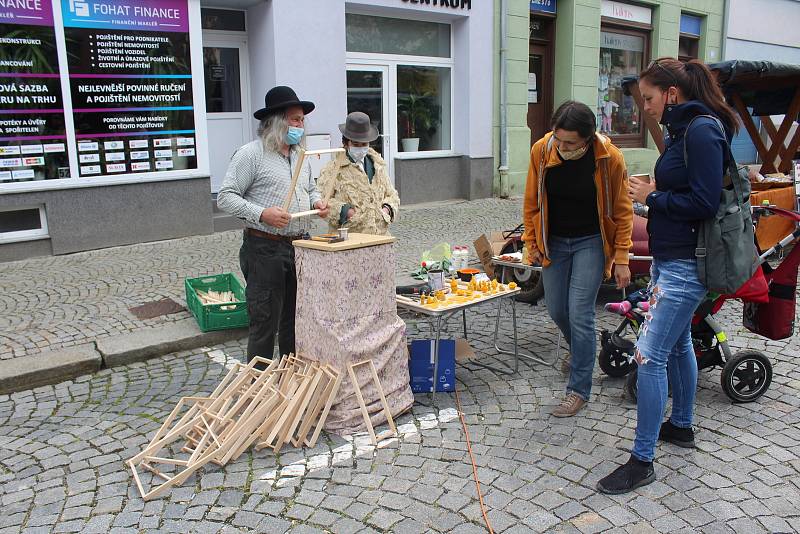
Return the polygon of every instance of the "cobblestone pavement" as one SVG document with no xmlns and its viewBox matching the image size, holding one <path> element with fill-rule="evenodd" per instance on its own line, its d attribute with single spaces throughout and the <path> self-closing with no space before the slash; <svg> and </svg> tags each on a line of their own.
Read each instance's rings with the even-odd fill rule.
<svg viewBox="0 0 800 534">
<path fill-rule="evenodd" d="M 123 462 L 141 449 L 180 396 L 208 393 L 243 351 L 242 341 L 179 354 L 107 370 L 56 385 L 0 397 L 0 532 L 344 532 L 485 532 L 463 434 L 453 394 L 439 394 L 433 407 L 427 395 L 417 395 L 412 412 L 399 418 L 400 437 L 375 450 L 363 436 L 345 439 L 327 434 L 313 450 L 285 449 L 280 455 L 250 451 L 224 468 L 206 467 L 164 497 L 144 504 Z M 521 364 L 519 373 L 508 377 L 460 366 L 457 371 L 462 409 L 469 429 L 489 517 L 495 532 L 720 532 L 743 533 L 800 531 L 800 377 L 798 340 L 769 344 L 752 336 L 735 335 L 734 345 L 766 350 L 776 367 L 772 388 L 756 403 L 733 406 L 721 391 L 718 371 L 700 374 L 696 422 L 698 450 L 685 450 L 665 443 L 659 446 L 656 465 L 657 481 L 629 495 L 610 497 L 595 492 L 595 482 L 626 459 L 635 424 L 635 406 L 623 398 L 622 381 L 595 374 L 592 403 L 577 417 L 563 421 L 549 416 L 565 382 L 558 369 Z M 519 306 L 523 348 L 551 358 L 555 347 L 555 332 L 542 307 Z M 488 305 L 469 315 L 470 340 L 479 355 L 489 354 L 494 307 Z M 737 324 L 736 306 L 724 314 L 725 324 Z M 423 334 L 409 321 L 410 337 Z M 504 320 L 501 335 L 511 334 Z M 610 325 L 609 318 L 601 314 L 601 324 Z"/>
<path fill-rule="evenodd" d="M 250 451 L 223 469 L 209 465 L 163 498 L 143 503 L 123 462 L 140 451 L 180 396 L 210 393 L 232 363 L 243 356 L 242 340 L 106 370 L 53 386 L 0 396 L 0 534 L 7 532 L 432 532 L 485 532 L 454 394 L 440 394 L 434 406 L 427 395 L 418 395 L 413 410 L 399 418 L 401 436 L 376 450 L 360 435 L 347 439 L 327 434 L 314 449 L 286 449 L 279 455 Z M 560 421 L 549 416 L 561 393 L 565 379 L 555 367 L 521 364 L 518 374 L 507 376 L 465 366 L 458 367 L 459 392 L 490 520 L 495 532 L 800 532 L 800 337 L 770 343 L 741 329 L 741 306 L 729 302 L 720 315 L 736 350 L 751 348 L 765 351 L 776 367 L 771 389 L 755 404 L 733 405 L 720 389 L 718 369 L 700 375 L 696 414 L 698 449 L 690 451 L 662 443 L 656 461 L 657 482 L 626 496 L 606 497 L 593 490 L 596 481 L 626 459 L 635 425 L 635 406 L 623 396 L 622 381 L 595 374 L 592 403 L 576 418 Z M 140 322 L 126 311 L 129 306 L 166 297 L 182 301 L 182 278 L 237 269 L 238 232 L 220 234 L 0 265 L 0 359 L 36 353 L 43 349 L 152 326 L 189 315 L 178 314 Z M 409 210 L 393 230 L 399 238 L 397 273 L 409 272 L 421 250 L 440 240 L 467 244 L 481 232 L 515 225 L 521 202 L 495 199 Z M 557 335 L 543 308 L 519 305 L 521 348 L 552 359 Z M 485 306 L 469 314 L 470 341 L 480 357 L 497 364 L 491 355 L 494 306 Z M 611 327 L 614 321 L 597 306 L 600 326 Z M 420 326 L 408 321 L 410 338 L 425 335 Z M 502 321 L 501 339 L 510 336 L 509 321 Z M 450 331 L 457 335 L 461 326 L 455 321 Z M 604 290 L 603 299 L 616 297 Z"/>
<path fill-rule="evenodd" d="M 127 309 L 147 302 L 168 298 L 185 305 L 184 278 L 232 271 L 242 278 L 238 263 L 238 249 L 241 242 L 241 231 L 231 231 L 218 234 L 106 249 L 62 256 L 39 258 L 0 264 L 0 360 L 35 354 L 47 349 L 86 343 L 98 338 L 148 328 L 190 317 L 188 311 L 140 321 Z M 470 244 L 482 232 L 515 227 L 521 220 L 521 200 L 484 199 L 476 201 L 412 207 L 403 211 L 391 230 L 398 238 L 397 273 L 407 273 L 414 269 L 422 251 L 439 241 L 447 241 L 453 244 Z"/>
</svg>

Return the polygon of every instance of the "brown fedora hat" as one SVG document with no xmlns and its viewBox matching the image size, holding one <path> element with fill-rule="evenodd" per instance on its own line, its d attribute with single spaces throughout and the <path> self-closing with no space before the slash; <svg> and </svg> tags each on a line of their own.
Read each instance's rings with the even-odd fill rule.
<svg viewBox="0 0 800 534">
<path fill-rule="evenodd" d="M 371 142 L 375 140 L 379 137 L 379 132 L 371 123 L 369 116 L 362 112 L 353 112 L 347 115 L 345 123 L 339 124 L 339 128 L 343 136 L 350 140 L 358 142 Z"/>
</svg>

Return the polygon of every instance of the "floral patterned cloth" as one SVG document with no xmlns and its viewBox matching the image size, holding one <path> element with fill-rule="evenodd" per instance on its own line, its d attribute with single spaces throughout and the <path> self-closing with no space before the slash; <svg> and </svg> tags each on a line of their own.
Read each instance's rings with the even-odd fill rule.
<svg viewBox="0 0 800 534">
<path fill-rule="evenodd" d="M 342 383 L 326 422 L 325 429 L 334 433 L 347 434 L 365 427 L 348 369 L 350 364 L 369 359 L 373 360 L 393 418 L 411 408 L 414 398 L 409 386 L 408 361 L 405 323 L 397 316 L 394 283 L 394 244 L 386 244 L 338 252 L 332 252 L 296 247 L 295 252 L 298 284 L 295 327 L 297 352 L 305 357 L 329 364 L 343 374 Z M 358 380 L 373 426 L 386 422 L 378 392 L 371 377 L 369 366 L 356 368 Z"/>
</svg>

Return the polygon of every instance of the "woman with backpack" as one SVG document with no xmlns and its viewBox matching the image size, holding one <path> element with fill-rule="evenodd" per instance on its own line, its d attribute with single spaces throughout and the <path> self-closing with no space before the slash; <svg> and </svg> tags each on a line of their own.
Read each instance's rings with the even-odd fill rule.
<svg viewBox="0 0 800 534">
<path fill-rule="evenodd" d="M 548 312 L 561 331 L 570 348 L 569 376 L 564 399 L 552 412 L 553 417 L 571 417 L 577 414 L 590 399 L 597 340 L 594 311 L 600 283 L 612 275 L 612 268 L 617 287 L 624 288 L 630 284 L 629 254 L 633 221 L 632 205 L 627 193 L 626 167 L 622 153 L 607 137 L 596 132 L 596 117 L 588 105 L 575 101 L 566 101 L 555 111 L 551 123 L 551 131 L 532 146 L 523 206 L 524 236 L 529 262 L 543 265 L 542 275 Z"/>
<path fill-rule="evenodd" d="M 692 424 L 697 378 L 697 364 L 690 333 L 692 313 L 705 297 L 707 289 L 698 275 L 696 251 L 701 223 L 717 215 L 725 175 L 731 157 L 729 142 L 738 129 L 737 115 L 727 104 L 710 70 L 696 59 L 685 64 L 673 58 L 661 58 L 652 62 L 640 75 L 638 83 L 644 102 L 644 112 L 665 126 L 665 150 L 655 164 L 655 185 L 631 178 L 629 188 L 630 199 L 648 205 L 648 229 L 652 260 L 649 311 L 639 333 L 634 357 L 638 365 L 637 424 L 634 443 L 629 461 L 598 482 L 597 490 L 609 494 L 625 493 L 655 481 L 653 462 L 657 439 L 688 448 L 694 447 Z M 662 423 L 668 392 L 667 373 L 672 387 L 672 412 L 668 420 Z"/>
</svg>

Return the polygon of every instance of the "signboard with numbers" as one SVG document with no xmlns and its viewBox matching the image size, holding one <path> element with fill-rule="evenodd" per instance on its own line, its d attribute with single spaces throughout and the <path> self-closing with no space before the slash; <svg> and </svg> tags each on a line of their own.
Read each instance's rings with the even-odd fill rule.
<svg viewBox="0 0 800 534">
<path fill-rule="evenodd" d="M 38 0 L 6 6 L 0 16 L 0 183 L 22 182 L 70 177 L 63 101 L 51 0 Z"/>
<path fill-rule="evenodd" d="M 197 168 L 197 162 L 187 0 L 131 0 L 121 3 L 108 0 L 61 0 L 66 39 L 74 49 L 69 56 L 68 67 L 80 176 L 162 171 Z"/>
</svg>

